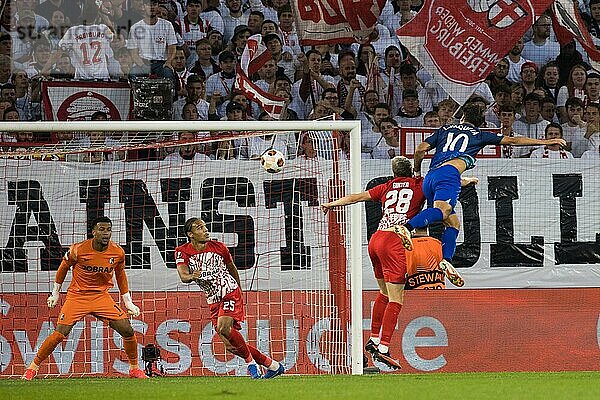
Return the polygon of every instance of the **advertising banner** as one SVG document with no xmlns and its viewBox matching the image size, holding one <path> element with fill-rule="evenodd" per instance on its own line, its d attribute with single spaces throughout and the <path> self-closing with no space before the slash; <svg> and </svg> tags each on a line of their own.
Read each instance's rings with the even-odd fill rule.
<svg viewBox="0 0 600 400">
<path fill-rule="evenodd" d="M 182 225 L 188 217 L 199 216 L 205 220 L 213 238 L 223 241 L 230 249 L 247 290 L 330 290 L 328 275 L 329 232 L 327 219 L 318 206 L 327 199 L 331 170 L 329 161 L 322 161 L 322 168 L 306 168 L 300 159 L 286 162 L 285 174 L 267 174 L 253 161 L 218 161 L 177 163 L 176 168 L 168 162 L 107 162 L 99 165 L 21 160 L 2 160 L 0 166 L 5 178 L 0 189 L 0 283 L 3 293 L 49 291 L 56 269 L 69 245 L 85 239 L 89 223 L 100 214 L 113 220 L 113 240 L 125 248 L 130 286 L 136 291 L 177 290 L 180 284 L 173 257 L 175 247 L 186 240 Z M 542 288 L 597 287 L 600 274 L 600 215 L 597 204 L 600 197 L 599 162 L 594 160 L 504 159 L 481 159 L 468 174 L 478 176 L 480 184 L 463 190 L 457 207 L 461 228 L 454 262 L 466 280 L 466 288 Z M 380 219 L 381 209 L 377 203 L 364 203 L 363 207 L 363 284 L 366 289 L 376 289 L 366 246 Z M 363 160 L 362 188 L 368 189 L 389 178 L 390 164 L 385 160 Z M 341 163 L 341 178 L 348 184 L 348 164 Z M 439 234 L 433 226 L 431 235 Z"/>
<path fill-rule="evenodd" d="M 415 290 L 407 292 L 390 351 L 404 366 L 399 373 L 454 372 L 597 370 L 600 362 L 599 288 L 581 289 L 507 289 L 485 290 Z M 335 362 L 333 349 L 350 352 L 329 333 L 329 308 L 314 299 L 328 297 L 328 292 L 285 291 L 266 293 L 246 292 L 244 296 L 246 302 L 247 322 L 242 332 L 258 349 L 283 362 L 289 373 L 328 373 Z M 245 363 L 241 359 L 225 354 L 222 342 L 215 334 L 209 318 L 209 312 L 201 293 L 147 292 L 134 294 L 133 301 L 142 307 L 142 316 L 131 321 L 141 345 L 153 343 L 160 348 L 166 375 L 246 375 Z M 0 377 L 18 377 L 32 360 L 37 349 L 55 327 L 59 307 L 49 311 L 46 305 L 46 292 L 22 295 L 2 294 L 0 298 L 2 317 L 0 321 Z M 87 318 L 76 325 L 67 339 L 58 346 L 40 370 L 41 375 L 79 376 L 85 374 L 116 376 L 127 372 L 128 367 L 120 336 L 97 319 Z M 363 335 L 369 334 L 371 305 L 377 292 L 365 292 L 363 314 Z M 347 374 L 350 360 L 343 360 Z"/>
</svg>

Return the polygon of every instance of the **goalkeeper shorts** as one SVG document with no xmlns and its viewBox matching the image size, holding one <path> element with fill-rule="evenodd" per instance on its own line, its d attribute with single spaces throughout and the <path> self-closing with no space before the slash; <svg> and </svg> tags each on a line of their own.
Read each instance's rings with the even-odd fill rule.
<svg viewBox="0 0 600 400">
<path fill-rule="evenodd" d="M 72 325 L 84 318 L 85 316 L 90 314 L 105 322 L 129 318 L 127 312 L 120 307 L 113 299 L 108 292 L 96 292 L 74 293 L 68 292 L 64 303 L 59 312 L 58 323 L 66 325 Z"/>
</svg>

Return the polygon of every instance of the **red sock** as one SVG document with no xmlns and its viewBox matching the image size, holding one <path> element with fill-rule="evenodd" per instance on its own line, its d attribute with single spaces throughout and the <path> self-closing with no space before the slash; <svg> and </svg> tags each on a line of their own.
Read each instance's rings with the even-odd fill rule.
<svg viewBox="0 0 600 400">
<path fill-rule="evenodd" d="M 374 303 L 372 311 L 371 326 L 371 337 L 379 338 L 380 332 L 385 311 L 389 301 L 388 297 L 379 292 L 377 297 Z"/>
<path fill-rule="evenodd" d="M 257 363 L 266 367 L 270 367 L 273 361 L 271 358 L 266 355 L 262 353 L 256 348 L 251 345 L 247 344 L 247 346 L 253 358 Z"/>
<path fill-rule="evenodd" d="M 253 358 L 248 347 L 248 346 L 243 337 L 236 329 L 232 328 L 228 337 L 227 338 L 236 351 L 236 355 L 237 355 L 244 359 L 247 363 L 251 362 Z"/>
<path fill-rule="evenodd" d="M 61 332 L 55 331 L 45 339 L 37 353 L 34 359 L 34 363 L 38 366 L 49 356 L 59 343 L 65 339 L 65 337 Z"/>
<path fill-rule="evenodd" d="M 127 338 L 123 337 L 123 344 L 124 350 L 128 357 L 130 364 L 130 368 L 133 369 L 139 368 L 138 361 L 138 344 L 136 339 L 135 334 L 132 336 Z"/>
<path fill-rule="evenodd" d="M 399 313 L 401 312 L 402 304 L 394 302 L 389 302 L 386 308 L 383 318 L 382 330 L 381 337 L 381 345 L 389 346 L 390 341 L 396 327 Z"/>
</svg>

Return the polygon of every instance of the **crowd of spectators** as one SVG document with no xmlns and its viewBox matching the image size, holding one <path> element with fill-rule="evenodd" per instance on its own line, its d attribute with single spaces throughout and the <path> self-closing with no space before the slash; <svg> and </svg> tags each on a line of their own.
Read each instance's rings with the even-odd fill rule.
<svg viewBox="0 0 600 400">
<path fill-rule="evenodd" d="M 398 127 L 437 127 L 457 120 L 460 115 L 459 107 L 406 50 L 395 34 L 396 29 L 412 19 L 422 5 L 421 0 L 388 0 L 367 42 L 348 45 L 323 45 L 308 47 L 300 45 L 289 0 L 44 0 L 10 0 L 5 3 L 0 19 L 0 121 L 42 121 L 41 80 L 128 81 L 133 77 L 162 78 L 172 83 L 174 96 L 171 118 L 177 120 L 271 120 L 270 116 L 234 88 L 236 67 L 249 36 L 259 33 L 273 57 L 251 79 L 263 90 L 285 99 L 286 107 L 281 119 L 308 120 L 330 117 L 362 120 L 362 158 L 389 158 L 399 154 Z M 480 104 L 486 115 L 480 127 L 499 127 L 503 134 L 536 138 L 561 134 L 568 143 L 567 149 L 558 149 L 559 158 L 600 157 L 600 72 L 592 69 L 587 55 L 575 41 L 561 47 L 552 31 L 550 17 L 545 13 L 498 64 L 469 100 Z M 331 157 L 324 147 L 328 134 L 320 133 L 315 137 L 287 135 L 249 140 L 227 140 L 200 146 L 185 146 L 172 154 L 153 152 L 153 158 L 210 159 L 254 158 L 271 145 L 290 157 Z M 128 135 L 94 134 L 53 134 L 41 135 L 1 133 L 0 143 L 49 142 L 115 148 L 129 139 Z M 600 46 L 600 0 L 581 0 L 580 7 L 595 42 Z M 502 148 L 502 157 L 553 157 L 554 149 L 517 149 Z M 75 161 L 89 161 L 131 159 L 127 154 L 112 152 L 70 157 Z M 179 134 L 182 140 L 196 140 L 205 134 L 185 132 Z M 92 120 L 111 117 L 99 109 Z M 347 138 L 341 137 L 342 152 L 347 152 Z"/>
</svg>

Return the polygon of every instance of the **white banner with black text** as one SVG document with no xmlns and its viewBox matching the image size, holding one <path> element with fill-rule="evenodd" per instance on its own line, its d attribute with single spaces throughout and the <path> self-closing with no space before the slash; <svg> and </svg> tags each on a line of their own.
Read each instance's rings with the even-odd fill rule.
<svg viewBox="0 0 600 400">
<path fill-rule="evenodd" d="M 212 161 L 204 163 L 184 163 L 175 167 L 167 162 L 107 163 L 100 165 L 2 160 L 0 166 L 4 176 L 0 189 L 0 285 L 2 292 L 48 292 L 63 254 L 70 244 L 84 240 L 91 220 L 101 214 L 113 219 L 113 240 L 126 250 L 130 286 L 134 291 L 181 290 L 173 258 L 174 247 L 186 241 L 182 223 L 192 215 L 206 220 L 214 238 L 225 242 L 230 248 L 248 290 L 286 290 L 327 289 L 328 221 L 317 206 L 327 199 L 328 177 L 326 173 L 314 175 L 291 159 L 280 174 L 266 174 L 254 161 Z M 600 160 L 530 160 L 482 159 L 470 173 L 480 179 L 480 185 L 463 189 L 457 211 L 462 224 L 454 262 L 466 279 L 466 288 L 532 288 L 596 287 L 600 281 Z M 375 203 L 362 205 L 364 287 L 369 290 L 376 287 L 366 249 L 367 240 L 376 228 L 380 213 L 380 207 Z M 386 180 L 385 176 L 372 171 L 389 171 L 389 160 L 363 160 L 362 187 L 366 189 Z M 341 173 L 349 193 L 348 173 Z M 348 164 L 340 164 L 341 171 L 349 171 Z M 439 228 L 433 227 L 430 234 L 439 235 Z M 320 171 L 331 171 L 329 165 Z"/>
</svg>

